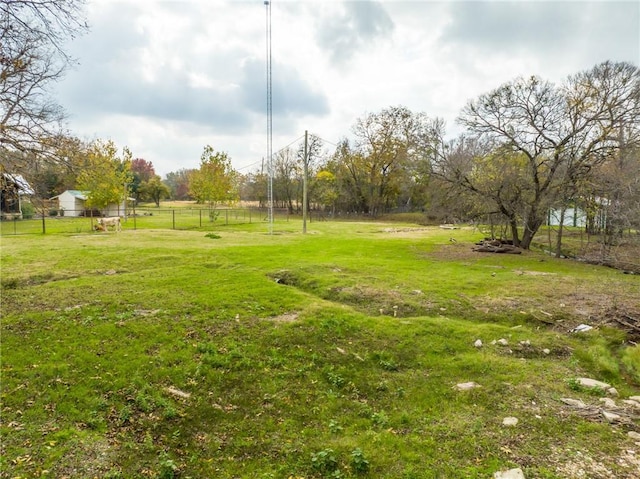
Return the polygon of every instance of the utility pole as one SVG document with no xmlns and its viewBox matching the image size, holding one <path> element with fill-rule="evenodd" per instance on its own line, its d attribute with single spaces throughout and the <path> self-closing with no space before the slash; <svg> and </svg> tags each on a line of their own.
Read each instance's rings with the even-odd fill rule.
<svg viewBox="0 0 640 479">
<path fill-rule="evenodd" d="M 271 4 L 269 0 L 265 0 L 264 4 L 266 8 L 266 66 L 267 73 L 266 77 L 267 97 L 267 161 L 269 173 L 268 191 L 269 211 L 268 215 L 269 221 L 269 234 L 273 233 L 274 212 L 273 207 L 274 200 L 273 196 L 273 162 L 272 139 L 272 81 L 271 26 Z"/>
<path fill-rule="evenodd" d="M 308 177 L 308 131 L 305 129 L 304 146 L 303 169 L 303 234 L 307 234 L 307 219 L 308 185 L 307 179 Z"/>
</svg>

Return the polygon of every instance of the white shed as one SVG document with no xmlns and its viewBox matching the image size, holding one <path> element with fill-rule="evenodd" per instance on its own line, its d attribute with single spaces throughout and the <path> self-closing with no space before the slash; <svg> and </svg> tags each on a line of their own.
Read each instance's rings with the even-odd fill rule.
<svg viewBox="0 0 640 479">
<path fill-rule="evenodd" d="M 74 217 L 81 216 L 88 216 L 90 210 L 87 209 L 86 202 L 89 192 L 77 190 L 67 190 L 60 194 L 50 199 L 56 201 L 57 200 L 59 209 L 62 215 Z M 124 200 L 120 204 L 116 203 L 110 204 L 100 212 L 102 216 L 125 216 L 126 212 L 126 206 Z"/>
</svg>

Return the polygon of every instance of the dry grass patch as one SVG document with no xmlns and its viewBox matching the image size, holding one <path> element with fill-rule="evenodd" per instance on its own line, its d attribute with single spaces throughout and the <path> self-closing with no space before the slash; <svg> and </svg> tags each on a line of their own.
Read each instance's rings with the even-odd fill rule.
<svg viewBox="0 0 640 479">
<path fill-rule="evenodd" d="M 296 312 L 293 313 L 288 313 L 276 316 L 265 318 L 266 320 L 277 323 L 290 323 L 298 321 L 300 315 Z"/>
</svg>

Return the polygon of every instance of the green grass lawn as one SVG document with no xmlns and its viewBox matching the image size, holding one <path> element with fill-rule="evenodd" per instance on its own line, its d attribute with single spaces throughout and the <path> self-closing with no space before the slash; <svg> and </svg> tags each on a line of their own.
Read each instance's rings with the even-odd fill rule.
<svg viewBox="0 0 640 479">
<path fill-rule="evenodd" d="M 221 225 L 208 232 L 126 228 L 120 233 L 70 232 L 66 234 L 2 235 L 2 432 L 0 478 L 70 477 L 154 478 L 487 478 L 500 469 L 522 467 L 527 478 L 638 477 L 638 464 L 628 450 L 640 451 L 626 432 L 640 429 L 636 417 L 616 426 L 575 412 L 559 400 L 568 396 L 598 407 L 600 395 L 576 386 L 574 378 L 586 376 L 611 383 L 623 399 L 640 393 L 640 354 L 621 330 L 600 324 L 598 318 L 640 305 L 640 278 L 605 268 L 556 259 L 529 252 L 517 256 L 471 253 L 471 244 L 483 235 L 471 229 L 447 230 L 406 224 L 314 222 L 304 236 L 300 221 L 277 221 L 270 235 L 264 222 Z M 585 334 L 572 334 L 567 331 L 583 321 L 598 326 Z M 481 387 L 459 392 L 455 384 L 473 381 Z M 519 418 L 515 428 L 501 424 L 507 415 Z M 504 337 L 509 345 L 491 344 Z M 589 475 L 574 475 L 581 466 Z"/>
</svg>

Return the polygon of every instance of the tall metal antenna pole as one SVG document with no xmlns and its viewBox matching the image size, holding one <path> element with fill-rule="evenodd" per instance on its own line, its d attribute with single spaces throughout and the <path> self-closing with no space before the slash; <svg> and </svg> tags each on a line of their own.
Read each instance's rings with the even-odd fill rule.
<svg viewBox="0 0 640 479">
<path fill-rule="evenodd" d="M 268 0 L 264 0 L 264 4 L 266 8 L 266 65 L 267 75 L 266 79 L 267 83 L 267 163 L 269 172 L 268 193 L 269 210 L 268 214 L 269 228 L 269 234 L 273 234 L 273 226 L 274 218 L 273 205 L 274 201 L 273 194 L 273 151 L 272 142 L 272 67 L 271 44 L 271 2 Z"/>
</svg>

